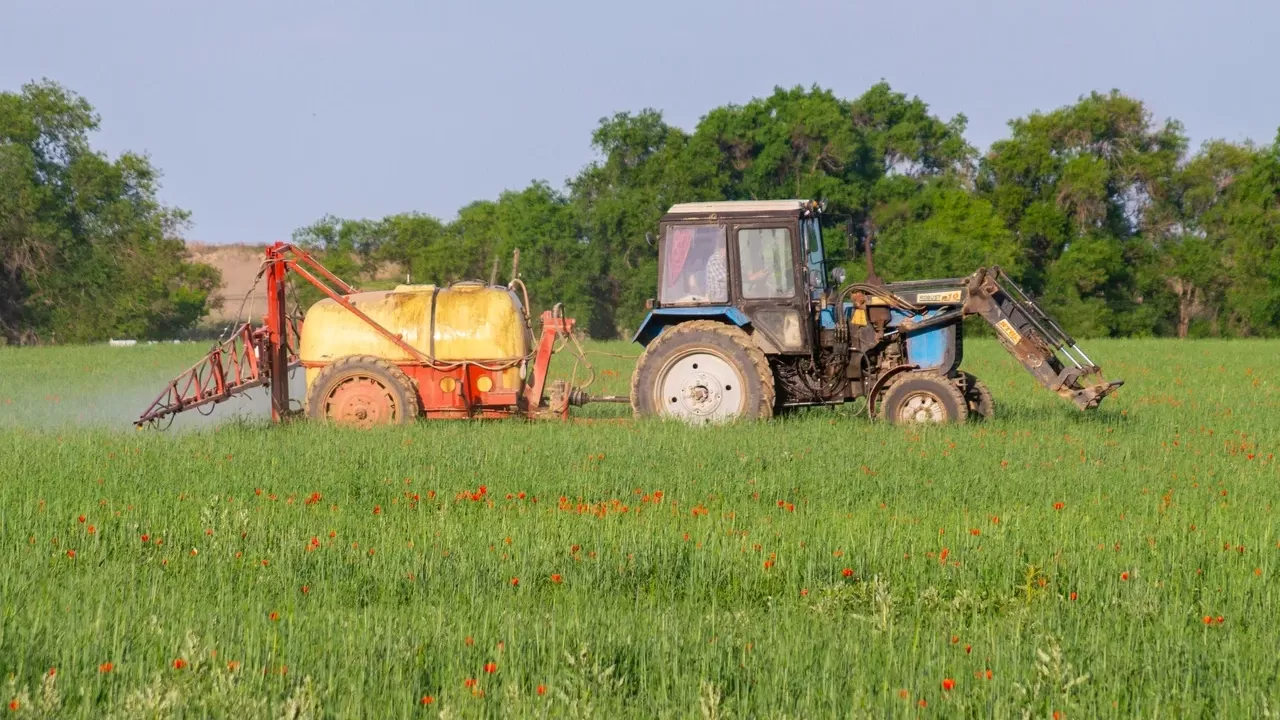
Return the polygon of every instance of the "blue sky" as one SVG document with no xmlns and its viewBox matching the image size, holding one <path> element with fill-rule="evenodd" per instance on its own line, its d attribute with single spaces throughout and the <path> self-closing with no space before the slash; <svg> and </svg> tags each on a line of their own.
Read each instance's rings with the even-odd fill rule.
<svg viewBox="0 0 1280 720">
<path fill-rule="evenodd" d="M 3 0 L 0 10 L 0 90 L 17 90 L 25 81 L 48 76 L 87 97 L 104 118 L 95 145 L 113 154 L 125 149 L 147 152 L 165 174 L 162 198 L 193 213 L 192 240 L 267 243 L 328 213 L 355 218 L 418 210 L 449 220 L 460 206 L 542 178 L 558 186 L 593 158 L 589 135 L 600 118 L 620 110 L 662 109 L 671 123 L 690 129 L 711 108 L 768 94 L 775 85 L 818 84 L 852 98 L 880 79 L 929 103 L 938 115 L 967 114 L 970 141 L 982 149 L 1003 135 L 1010 118 L 1070 103 L 1091 90 L 1119 89 L 1144 100 L 1157 117 L 1183 120 L 1195 144 L 1211 137 L 1271 143 L 1280 124 L 1280 92 L 1273 46 L 1280 2 L 1255 0 L 1217 2 L 1113 0 L 916 0 L 912 2 L 766 2 L 755 0 L 472 2 L 229 0 L 219 2 Z"/>
</svg>

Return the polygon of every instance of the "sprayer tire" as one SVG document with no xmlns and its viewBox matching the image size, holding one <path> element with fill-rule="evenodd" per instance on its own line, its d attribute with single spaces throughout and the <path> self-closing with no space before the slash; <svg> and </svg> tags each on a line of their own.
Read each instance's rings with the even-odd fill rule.
<svg viewBox="0 0 1280 720">
<path fill-rule="evenodd" d="M 981 421 L 991 420 L 995 414 L 996 406 L 992 395 L 987 385 L 975 376 L 967 372 L 961 372 L 965 379 L 966 390 L 964 395 L 968 408 L 969 419 Z"/>
<path fill-rule="evenodd" d="M 341 358 L 324 367 L 317 375 L 308 392 L 307 409 L 309 417 L 315 420 L 342 423 L 366 428 L 376 425 L 400 425 L 412 423 L 419 413 L 419 404 L 416 389 L 411 379 L 396 365 L 379 357 L 364 355 L 355 355 Z M 331 406 L 335 395 L 354 383 L 360 383 L 363 396 L 370 396 L 374 404 L 348 403 L 344 409 Z"/>
<path fill-rule="evenodd" d="M 935 372 L 908 372 L 898 377 L 883 394 L 879 415 L 891 424 L 902 425 L 935 423 L 940 424 L 964 422 L 968 416 L 968 405 L 964 396 L 951 379 Z"/>
<path fill-rule="evenodd" d="M 692 423 L 715 422 L 738 419 L 764 419 L 772 416 L 776 397 L 773 374 L 765 355 L 744 331 L 737 327 L 712 320 L 693 320 L 669 327 L 647 346 L 638 361 L 631 379 L 631 402 L 635 416 L 664 416 Z M 723 395 L 737 394 L 741 406 L 735 410 L 712 410 L 705 418 L 694 412 L 681 413 L 668 410 L 665 403 L 659 402 L 657 395 L 680 361 L 697 355 L 708 356 L 731 368 L 738 379 L 725 385 Z M 728 385 L 740 383 L 736 391 Z"/>
</svg>

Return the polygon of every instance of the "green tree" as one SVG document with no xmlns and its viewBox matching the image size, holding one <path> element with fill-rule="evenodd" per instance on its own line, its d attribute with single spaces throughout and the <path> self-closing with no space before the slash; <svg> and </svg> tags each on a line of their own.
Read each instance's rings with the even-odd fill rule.
<svg viewBox="0 0 1280 720">
<path fill-rule="evenodd" d="M 220 281 L 214 269 L 189 262 L 178 233 L 187 223 L 187 213 L 164 205 L 156 198 L 160 174 L 144 156 L 126 152 L 113 161 L 92 149 L 88 136 L 99 127 L 99 118 L 86 100 L 51 81 L 26 84 L 19 93 L 0 93 L 0 334 L 10 342 L 85 342 L 116 335 L 150 338 L 166 336 L 192 327 L 205 313 L 209 297 Z"/>
<path fill-rule="evenodd" d="M 635 114 L 621 113 L 602 119 L 591 140 L 601 159 L 589 165 L 569 183 L 570 196 L 582 230 L 600 258 L 602 276 L 594 288 L 596 308 L 590 328 L 592 336 L 608 337 L 637 328 L 644 315 L 643 302 L 654 294 L 657 283 L 657 248 L 646 241 L 646 235 L 656 231 L 657 223 L 670 206 L 679 202 L 723 199 L 727 180 L 719 171 L 719 150 L 710 142 L 692 139 L 687 133 L 666 123 L 658 111 L 647 109 Z"/>
<path fill-rule="evenodd" d="M 885 280 L 960 277 L 973 273 L 977 268 L 998 265 L 1016 277 L 1022 271 L 1022 258 L 1014 235 L 1004 224 L 988 202 L 960 187 L 937 183 L 926 186 L 898 206 L 904 212 L 881 230 L 875 249 L 875 259 L 878 272 Z"/>
<path fill-rule="evenodd" d="M 1159 217 L 1186 148 L 1186 139 L 1178 122 L 1154 123 L 1143 103 L 1114 91 L 1108 94 L 1093 93 L 1070 106 L 1010 121 L 1011 137 L 994 143 L 981 163 L 977 187 L 1016 236 L 1024 259 L 1023 280 L 1030 291 L 1044 294 L 1051 309 L 1063 315 L 1064 324 L 1084 334 L 1121 334 L 1154 332 L 1158 315 L 1138 306 L 1142 298 L 1134 266 L 1150 256 L 1143 243 L 1134 241 Z"/>
</svg>

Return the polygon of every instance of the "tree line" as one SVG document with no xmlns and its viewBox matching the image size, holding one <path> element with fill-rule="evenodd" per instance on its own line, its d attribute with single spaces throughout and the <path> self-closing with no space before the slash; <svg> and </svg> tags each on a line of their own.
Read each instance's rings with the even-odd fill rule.
<svg viewBox="0 0 1280 720">
<path fill-rule="evenodd" d="M 866 274 L 856 251 L 871 242 L 879 274 L 887 280 L 964 276 L 980 266 L 1001 265 L 1069 329 L 1082 336 L 1272 336 L 1280 331 L 1280 134 L 1271 145 L 1210 141 L 1193 151 L 1181 123 L 1156 120 L 1142 102 L 1116 91 L 1086 95 L 1070 105 L 1012 120 L 1007 135 L 981 153 L 965 139 L 966 117 L 940 118 L 923 102 L 881 82 L 852 100 L 818 87 L 776 88 L 770 96 L 710 110 L 691 131 L 669 125 L 658 110 L 619 113 L 602 119 L 590 138 L 597 157 L 560 188 L 543 181 L 462 207 L 450 222 L 415 212 L 374 219 L 323 218 L 294 232 L 294 241 L 317 252 L 338 274 L 360 279 L 393 265 L 419 283 L 508 276 L 512 250 L 521 250 L 520 270 L 536 311 L 559 301 L 593 337 L 617 337 L 636 327 L 657 284 L 656 248 L 645 240 L 667 208 L 677 202 L 729 199 L 821 198 L 832 214 L 851 218 L 848 243 L 843 223 L 828 227 L 828 250 L 854 280 Z M 91 269 L 80 256 L 103 242 L 150 249 L 151 280 L 120 291 L 123 308 L 150 308 L 140 314 L 117 311 L 93 320 L 99 333 L 131 321 L 153 334 L 191 320 L 217 278 L 185 261 L 170 243 L 187 216 L 154 201 L 155 171 L 141 158 L 125 155 L 112 164 L 88 151 L 82 138 L 97 124 L 87 103 L 45 83 L 0 98 L 0 257 L 6 274 L 0 289 L 0 323 L 30 332 L 80 338 L 93 335 L 58 309 L 61 295 L 43 289 Z M 93 188 L 125 203 L 129 210 L 94 210 L 50 188 L 49 222 L 10 223 L 7 211 L 28 187 L 49 184 L 40 162 L 51 163 L 73 181 L 71 154 L 99 157 L 90 164 L 116 168 L 117 186 Z M 51 228 L 47 248 L 72 247 L 65 265 L 53 251 L 36 267 L 22 228 Z M 22 133 L 14 117 L 51 112 L 48 97 L 61 98 L 51 106 L 74 108 L 78 125 L 59 115 Z M 83 214 L 107 213 L 123 226 L 84 223 Z M 126 274 L 128 269 L 111 265 L 96 272 Z"/>
</svg>

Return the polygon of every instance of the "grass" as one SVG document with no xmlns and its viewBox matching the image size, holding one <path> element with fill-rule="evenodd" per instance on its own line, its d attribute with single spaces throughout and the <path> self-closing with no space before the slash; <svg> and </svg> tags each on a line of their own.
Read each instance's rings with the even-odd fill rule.
<svg viewBox="0 0 1280 720">
<path fill-rule="evenodd" d="M 990 423 L 907 431 L 869 422 L 853 407 L 796 413 L 773 421 L 704 429 L 630 420 L 619 406 L 586 407 L 579 423 L 434 422 L 364 433 L 306 423 L 281 428 L 239 419 L 166 433 L 132 432 L 126 421 L 204 348 L 190 345 L 125 348 L 0 349 L 0 669 L 20 714 L 48 709 L 56 716 L 423 716 L 808 717 L 831 716 L 1259 716 L 1280 711 L 1280 536 L 1273 509 L 1280 497 L 1275 454 L 1280 440 L 1279 343 L 1136 340 L 1090 343 L 1091 355 L 1128 385 L 1088 416 L 1039 388 L 990 340 L 967 345 L 965 367 L 991 383 L 1000 416 Z M 626 392 L 628 360 L 597 355 L 599 392 Z M 593 349 L 633 353 L 620 342 Z"/>
</svg>

